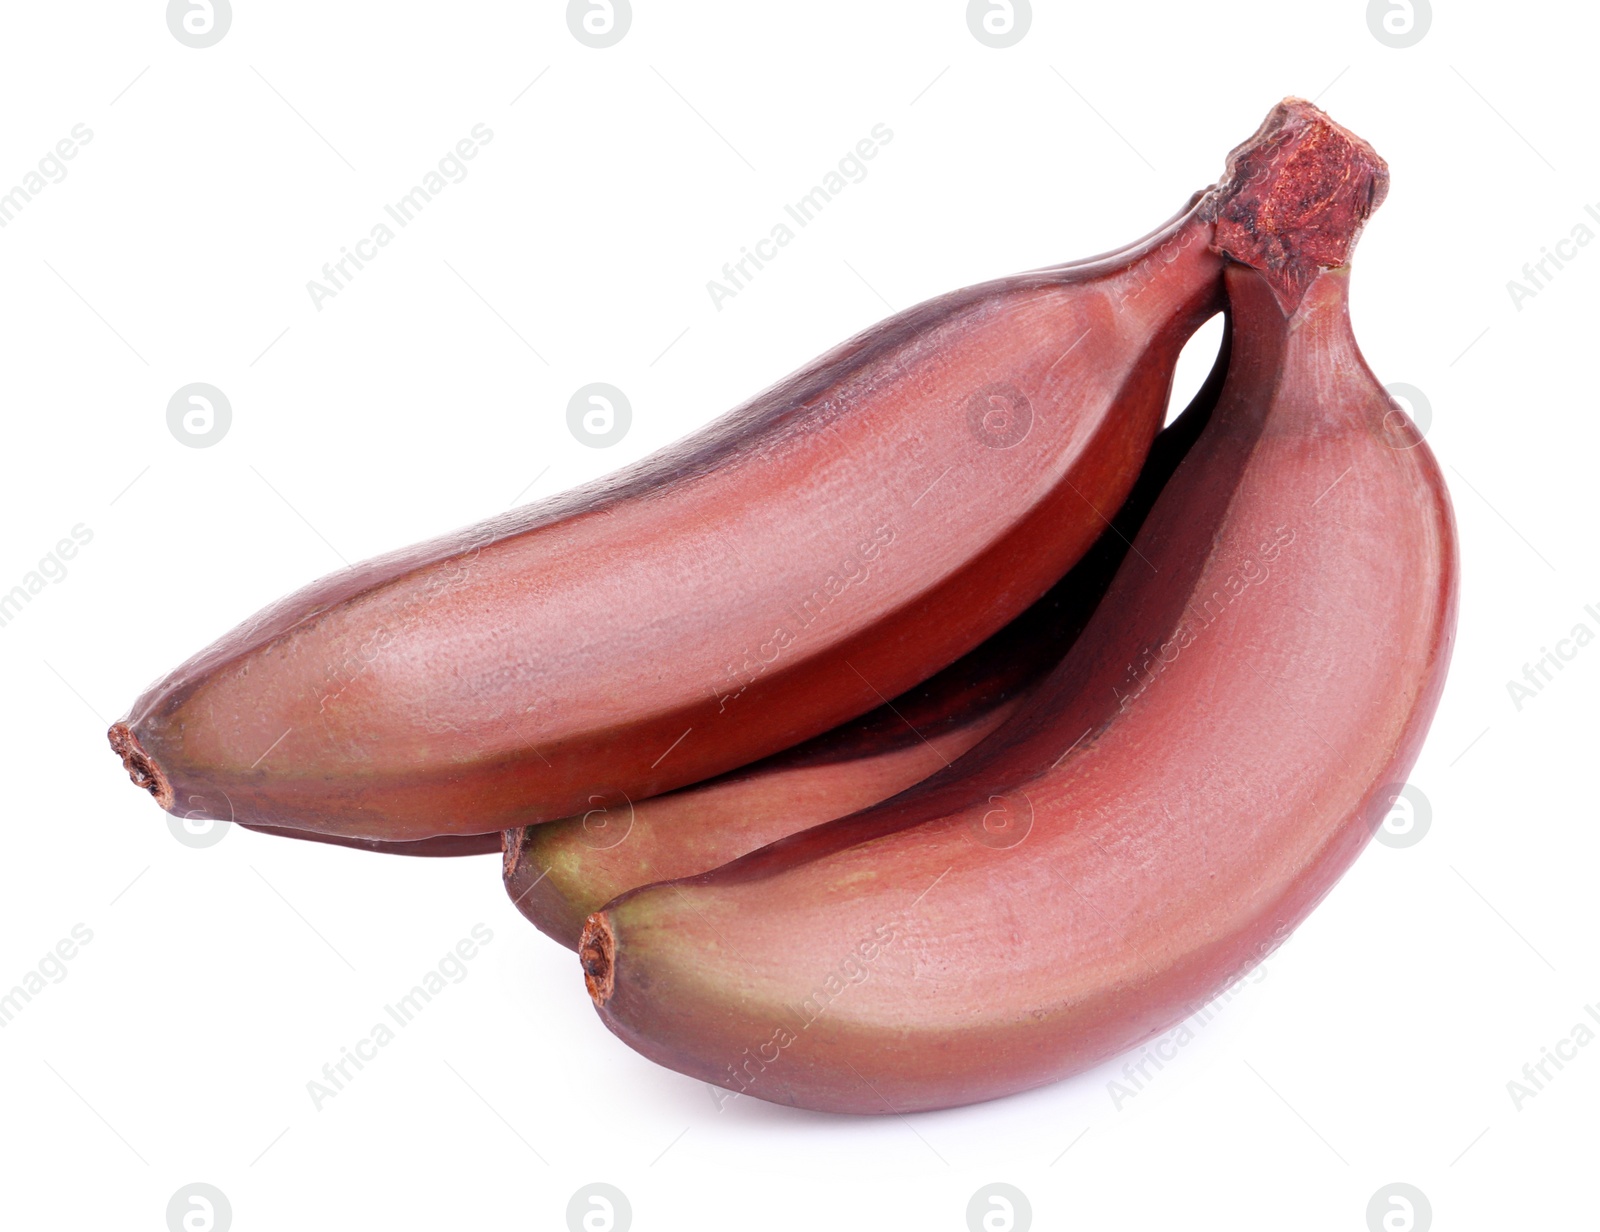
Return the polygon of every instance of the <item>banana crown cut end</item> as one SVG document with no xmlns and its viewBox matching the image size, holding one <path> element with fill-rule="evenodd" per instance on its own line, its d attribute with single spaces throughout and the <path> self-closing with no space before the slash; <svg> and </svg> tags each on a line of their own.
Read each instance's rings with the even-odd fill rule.
<svg viewBox="0 0 1600 1232">
<path fill-rule="evenodd" d="M 1339 125 L 1310 102 L 1288 97 L 1275 107 L 1255 134 L 1229 154 L 1226 176 L 1213 193 L 1209 210 L 1215 221 L 1214 250 L 1265 274 L 1286 314 L 1294 311 L 1318 270 L 1345 265 L 1365 222 L 1386 197 L 1389 183 L 1388 165 L 1367 142 Z"/>
</svg>

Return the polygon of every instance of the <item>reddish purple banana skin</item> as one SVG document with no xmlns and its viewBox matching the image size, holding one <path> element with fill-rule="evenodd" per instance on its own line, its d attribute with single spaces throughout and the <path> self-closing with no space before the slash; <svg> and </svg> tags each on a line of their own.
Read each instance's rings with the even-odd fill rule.
<svg viewBox="0 0 1600 1232">
<path fill-rule="evenodd" d="M 569 948 L 576 948 L 585 918 L 611 898 L 639 884 L 707 871 L 789 832 L 865 807 L 919 781 L 994 729 L 1056 662 L 1092 612 L 1155 497 L 1197 435 L 1216 400 L 1226 369 L 1226 337 L 1212 370 L 1185 413 L 1159 434 L 1132 493 L 1086 556 L 1033 607 L 960 660 L 877 709 L 789 750 L 711 780 L 617 809 L 481 835 L 445 835 L 407 842 L 355 839 L 250 824 L 258 832 L 394 855 L 434 857 L 503 853 L 506 890 L 525 916 Z M 627 817 L 627 850 L 619 854 L 615 835 L 619 817 Z"/>
<path fill-rule="evenodd" d="M 622 808 L 505 831 L 503 875 L 506 891 L 523 915 L 567 948 L 578 949 L 585 918 L 613 898 L 640 885 L 704 873 L 779 838 L 885 800 L 947 765 L 996 728 L 1058 664 L 1100 601 L 1155 500 L 1210 416 L 1225 378 L 1229 345 L 1226 335 L 1212 370 L 1186 410 L 1159 434 L 1133 491 L 1089 553 L 1035 605 L 964 658 L 876 710 L 801 745 L 724 776 Z"/>
<path fill-rule="evenodd" d="M 1459 571 L 1453 513 L 1435 458 L 1368 368 L 1348 327 L 1348 269 L 1315 270 L 1343 253 L 1264 253 L 1250 224 L 1218 238 L 1239 261 L 1226 272 L 1235 332 L 1228 381 L 1215 416 L 1158 501 L 1110 591 L 1064 663 L 1019 712 L 950 768 L 885 804 L 781 841 L 702 877 L 633 891 L 591 918 L 582 942 L 586 983 L 607 1026 L 638 1051 L 693 1077 L 774 1102 L 845 1113 L 914 1112 L 986 1100 L 1077 1074 L 1173 1026 L 1273 949 L 1322 899 L 1367 843 L 1416 757 L 1441 694 L 1455 631 Z M 1343 250 L 1384 191 L 1387 172 L 1363 144 L 1350 156 L 1351 189 L 1370 193 Z"/>
<path fill-rule="evenodd" d="M 488 832 L 654 795 L 722 773 L 812 737 L 893 697 L 967 652 L 1035 601 L 1088 547 L 1127 494 L 1160 423 L 1176 357 L 1188 335 L 1220 306 L 1220 261 L 1208 248 L 1216 212 L 1235 203 L 1233 186 L 1202 196 L 1168 226 L 1114 257 L 1017 276 L 945 296 L 874 327 L 685 442 L 601 483 L 333 575 L 270 607 L 151 687 L 109 734 L 133 780 L 172 812 L 226 807 L 243 824 L 389 842 Z"/>
</svg>

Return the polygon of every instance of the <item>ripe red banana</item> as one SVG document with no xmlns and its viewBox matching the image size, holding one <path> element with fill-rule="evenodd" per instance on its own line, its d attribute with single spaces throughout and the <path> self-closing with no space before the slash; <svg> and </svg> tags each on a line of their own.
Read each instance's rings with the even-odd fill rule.
<svg viewBox="0 0 1600 1232">
<path fill-rule="evenodd" d="M 1187 410 L 1159 434 L 1128 499 L 1086 556 L 1036 604 L 972 652 L 898 698 L 809 742 L 713 780 L 615 809 L 596 808 L 583 816 L 506 830 L 503 873 L 507 892 L 522 913 L 549 936 L 576 950 L 586 917 L 631 888 L 706 872 L 784 836 L 884 800 L 946 766 L 998 726 L 1060 661 L 1100 600 L 1161 489 L 1205 425 L 1222 387 L 1228 356 L 1226 337 L 1216 363 Z"/>
<path fill-rule="evenodd" d="M 1432 454 L 1368 368 L 1349 329 L 1347 268 L 1337 268 L 1388 183 L 1385 166 L 1362 142 L 1292 104 L 1289 119 L 1315 154 L 1249 212 L 1223 216 L 1216 243 L 1225 254 L 1234 339 L 1226 387 L 1211 422 L 1162 494 L 1110 590 L 1064 663 L 1019 712 L 949 769 L 885 804 L 799 834 L 699 878 L 632 891 L 589 919 L 581 946 L 587 985 L 606 1026 L 643 1054 L 700 1079 L 772 1101 L 825 1110 L 882 1113 L 955 1106 L 1030 1088 L 1086 1069 L 1171 1027 L 1274 948 L 1304 918 L 1361 851 L 1415 758 L 1441 692 L 1455 628 L 1458 568 L 1451 503 Z M 1307 188 L 1337 183 L 1338 208 L 1317 209 Z"/>
<path fill-rule="evenodd" d="M 810 738 L 898 694 L 961 656 L 1029 606 L 1081 556 L 1128 492 L 1159 425 L 1176 357 L 1187 335 L 1221 305 L 1220 261 L 1210 246 L 1218 217 L 1259 213 L 1277 175 L 1318 159 L 1278 112 L 1229 162 L 1268 170 L 1265 180 L 1231 175 L 1158 232 L 1117 254 L 960 290 L 892 317 L 745 404 L 701 433 L 608 480 L 332 575 L 263 611 L 151 687 L 109 734 L 132 779 L 174 813 L 203 808 L 245 823 L 384 842 L 487 832 L 640 799 L 710 777 Z M 1312 202 L 1338 185 L 1301 183 Z"/>
<path fill-rule="evenodd" d="M 993 729 L 1060 658 L 1098 602 L 1161 487 L 1198 434 L 1219 394 L 1229 352 L 1226 337 L 1213 369 L 1185 412 L 1159 434 L 1128 499 L 1084 558 L 1031 608 L 962 659 L 885 705 L 809 741 L 725 776 L 618 809 L 597 808 L 579 817 L 485 834 L 450 834 L 401 842 L 336 836 L 249 824 L 251 830 L 386 854 L 440 857 L 503 853 L 506 888 L 524 914 L 550 935 L 575 949 L 586 915 L 633 886 L 706 871 L 785 834 L 864 807 L 924 778 Z"/>
</svg>

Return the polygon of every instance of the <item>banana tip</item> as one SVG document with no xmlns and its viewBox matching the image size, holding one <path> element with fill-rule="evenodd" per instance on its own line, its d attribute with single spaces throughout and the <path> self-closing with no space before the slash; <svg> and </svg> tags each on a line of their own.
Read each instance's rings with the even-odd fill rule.
<svg viewBox="0 0 1600 1232">
<path fill-rule="evenodd" d="M 132 782 L 138 787 L 149 792 L 163 809 L 170 810 L 174 799 L 169 781 L 154 760 L 144 750 L 137 736 L 125 722 L 118 722 L 109 729 L 108 736 L 112 750 L 121 760 Z"/>
<path fill-rule="evenodd" d="M 505 829 L 502 834 L 503 878 L 508 881 L 515 875 L 522 858 L 526 839 L 530 828 L 521 826 Z"/>
<path fill-rule="evenodd" d="M 583 929 L 579 947 L 579 956 L 584 971 L 586 987 L 597 1008 L 604 1006 L 611 997 L 614 987 L 615 972 L 614 968 L 615 938 L 607 917 L 602 912 L 589 915 Z"/>
</svg>

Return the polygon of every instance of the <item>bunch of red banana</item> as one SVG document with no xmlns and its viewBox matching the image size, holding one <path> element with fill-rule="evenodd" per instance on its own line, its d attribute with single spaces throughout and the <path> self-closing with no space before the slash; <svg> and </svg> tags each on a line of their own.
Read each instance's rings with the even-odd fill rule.
<svg viewBox="0 0 1600 1232">
<path fill-rule="evenodd" d="M 1431 454 L 1361 359 L 1347 317 L 1348 253 L 1388 184 L 1382 159 L 1307 103 L 1288 99 L 1229 160 L 1227 176 L 1163 228 L 1122 251 L 959 291 L 882 322 L 677 446 L 607 481 L 326 578 L 262 613 L 152 686 L 110 736 L 130 775 L 166 808 L 374 850 L 456 855 L 504 841 L 506 889 L 538 927 L 579 950 L 590 995 L 612 1031 L 664 1065 L 763 1099 L 830 1111 L 903 1112 L 989 1099 L 1077 1072 L 1172 1026 L 1282 940 L 1357 856 L 1415 757 L 1441 690 L 1455 624 L 1456 546 L 1448 496 Z M 1231 323 L 1222 359 L 1190 409 L 1158 436 L 1179 349 L 1203 320 L 1226 307 Z"/>
</svg>

